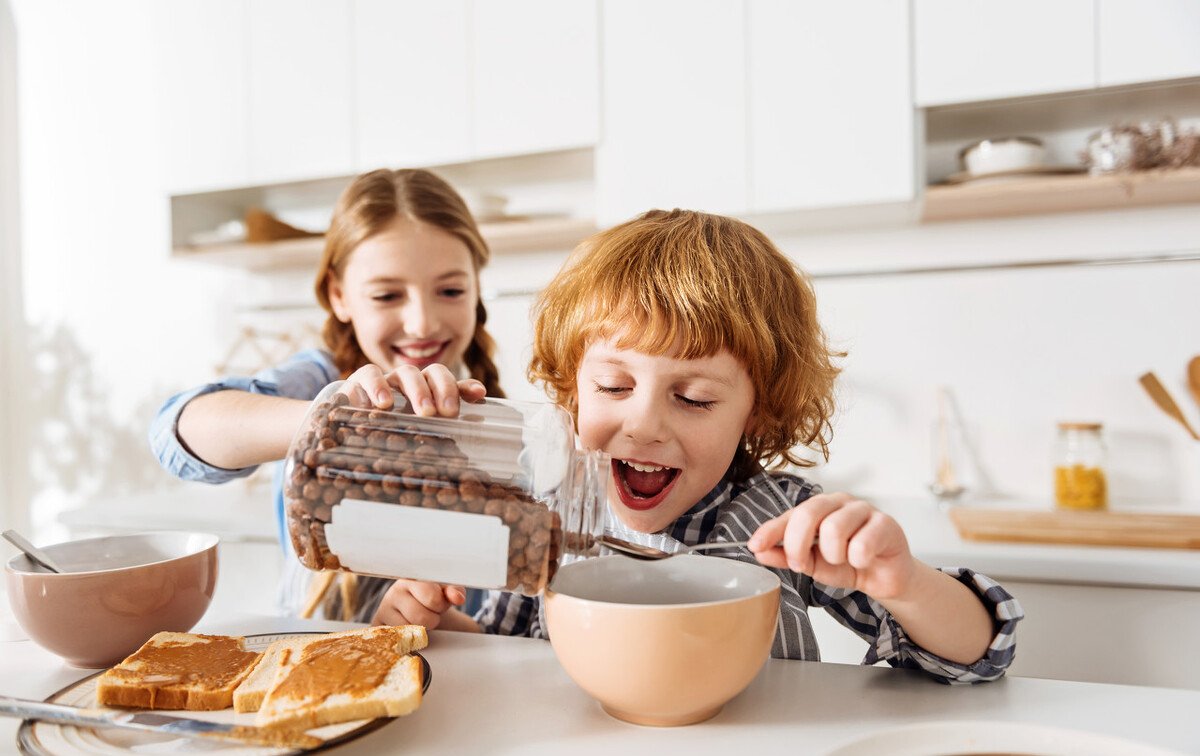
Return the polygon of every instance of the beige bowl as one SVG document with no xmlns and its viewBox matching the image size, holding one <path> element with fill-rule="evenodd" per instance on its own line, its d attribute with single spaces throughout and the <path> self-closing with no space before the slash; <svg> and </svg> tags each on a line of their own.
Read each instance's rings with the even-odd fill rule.
<svg viewBox="0 0 1200 756">
<path fill-rule="evenodd" d="M 65 572 L 55 575 L 20 554 L 8 561 L 5 570 L 8 597 L 18 623 L 35 642 L 77 667 L 96 668 L 109 666 L 129 655 L 157 631 L 189 631 L 209 607 L 217 579 L 217 536 L 203 533 L 165 531 L 77 540 L 42 548 Z"/>
<path fill-rule="evenodd" d="M 756 565 L 710 556 L 685 555 L 649 563 L 614 555 L 564 565 L 545 596 L 546 617 L 552 646 L 567 674 L 614 717 L 637 724 L 663 726 L 692 724 L 711 718 L 754 679 L 770 653 L 778 616 L 780 585 L 776 574 Z"/>
</svg>

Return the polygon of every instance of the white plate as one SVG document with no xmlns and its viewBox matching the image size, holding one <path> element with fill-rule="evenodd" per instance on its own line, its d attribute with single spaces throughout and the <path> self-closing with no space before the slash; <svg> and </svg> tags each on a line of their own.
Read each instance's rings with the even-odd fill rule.
<svg viewBox="0 0 1200 756">
<path fill-rule="evenodd" d="M 1101 734 L 1063 728 L 1014 722 L 992 721 L 945 721 L 922 723 L 884 730 L 843 745 L 830 752 L 827 756 L 913 756 L 985 754 L 1004 754 L 1040 756 L 1180 756 L 1177 752 Z"/>
<path fill-rule="evenodd" d="M 41 756 L 61 756 L 83 754 L 119 754 L 132 752 L 147 754 L 218 753 L 231 756 L 238 755 L 271 756 L 300 753 L 296 750 L 242 745 L 209 740 L 190 739 L 117 728 L 86 728 L 25 719 L 18 730 L 17 743 L 23 753 Z M 325 741 L 326 748 L 364 735 L 391 722 L 391 718 L 377 718 L 335 724 L 313 729 L 307 733 Z M 47 698 L 46 702 L 95 708 L 96 682 L 102 671 L 76 683 Z M 254 725 L 255 713 L 235 713 L 231 708 L 218 711 L 159 711 L 165 714 L 233 724 Z M 245 636 L 248 650 L 263 651 L 275 640 L 305 635 L 320 635 L 324 633 L 282 633 Z M 423 675 L 423 691 L 428 689 L 431 674 L 428 662 L 421 656 Z"/>
</svg>

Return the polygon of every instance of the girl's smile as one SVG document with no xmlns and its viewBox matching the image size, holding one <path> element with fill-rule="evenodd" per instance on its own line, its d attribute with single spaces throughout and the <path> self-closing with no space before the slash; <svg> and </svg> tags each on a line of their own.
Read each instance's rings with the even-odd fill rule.
<svg viewBox="0 0 1200 756">
<path fill-rule="evenodd" d="M 448 340 L 442 341 L 428 341 L 397 345 L 393 345 L 392 350 L 397 356 L 401 362 L 423 368 L 431 364 L 446 361 L 441 357 L 452 342 Z"/>
<path fill-rule="evenodd" d="M 436 226 L 400 217 L 382 231 L 361 242 L 350 257 L 341 279 L 331 282 L 329 294 L 332 307 L 339 320 L 353 324 L 356 340 L 369 361 L 387 370 L 409 365 L 422 369 L 437 362 L 457 370 L 475 332 L 478 284 L 468 247 L 461 239 Z"/>
</svg>

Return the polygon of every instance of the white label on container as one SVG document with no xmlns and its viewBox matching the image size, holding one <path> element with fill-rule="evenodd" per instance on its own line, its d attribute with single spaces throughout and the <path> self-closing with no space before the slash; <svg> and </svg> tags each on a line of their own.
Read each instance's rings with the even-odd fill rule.
<svg viewBox="0 0 1200 756">
<path fill-rule="evenodd" d="M 450 583 L 482 588 L 501 588 L 507 583 L 509 527 L 497 516 L 438 510 L 349 499 L 332 508 L 332 521 L 324 527 L 328 546 L 344 568 L 358 573 Z"/>
</svg>

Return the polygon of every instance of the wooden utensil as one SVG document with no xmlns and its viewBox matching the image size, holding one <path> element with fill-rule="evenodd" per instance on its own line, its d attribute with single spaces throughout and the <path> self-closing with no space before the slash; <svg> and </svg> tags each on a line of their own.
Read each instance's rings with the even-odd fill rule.
<svg viewBox="0 0 1200 756">
<path fill-rule="evenodd" d="M 1194 357 L 1189 361 L 1187 369 L 1188 381 L 1188 386 L 1191 394 L 1195 402 L 1200 406 L 1200 355 Z"/>
<path fill-rule="evenodd" d="M 1170 394 L 1165 387 L 1153 372 L 1148 372 L 1139 377 L 1139 381 L 1156 405 L 1185 428 L 1194 439 L 1200 440 L 1200 436 L 1192 427 Z"/>
<path fill-rule="evenodd" d="M 1200 515 L 1161 514 L 1096 511 L 979 509 L 961 507 L 950 510 L 950 516 L 961 537 L 967 540 L 1036 543 L 1044 543 L 1155 548 L 1200 549 Z"/>
</svg>

